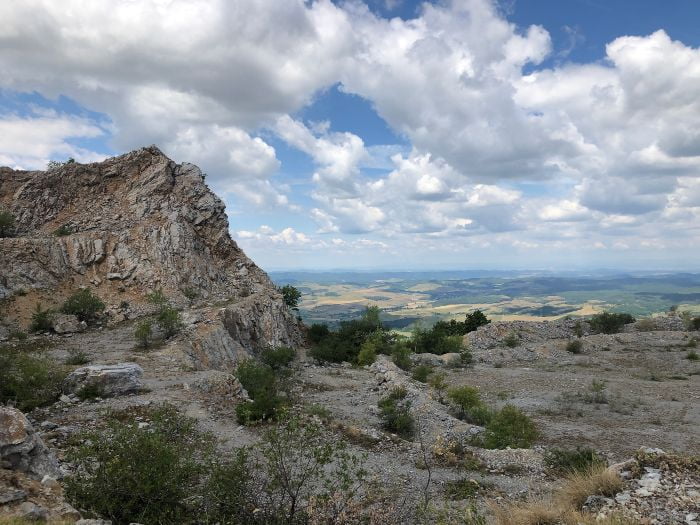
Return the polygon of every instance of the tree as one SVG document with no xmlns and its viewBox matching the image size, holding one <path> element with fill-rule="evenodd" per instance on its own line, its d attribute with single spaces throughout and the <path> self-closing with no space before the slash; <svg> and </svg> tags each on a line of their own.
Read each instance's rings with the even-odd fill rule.
<svg viewBox="0 0 700 525">
<path fill-rule="evenodd" d="M 301 292 L 295 287 L 291 285 L 285 285 L 280 290 L 283 296 L 284 301 L 287 306 L 294 310 L 298 310 L 298 304 L 301 297 Z"/>
<path fill-rule="evenodd" d="M 0 237 L 9 237 L 14 229 L 15 219 L 13 215 L 8 211 L 0 209 Z"/>
</svg>

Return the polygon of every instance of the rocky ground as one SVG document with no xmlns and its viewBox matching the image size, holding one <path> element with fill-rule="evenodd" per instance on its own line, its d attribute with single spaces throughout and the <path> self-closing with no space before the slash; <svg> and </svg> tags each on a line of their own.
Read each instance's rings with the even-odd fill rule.
<svg viewBox="0 0 700 525">
<path fill-rule="evenodd" d="M 559 477 L 546 469 L 542 459 L 547 448 L 585 446 L 598 450 L 611 464 L 628 460 L 643 446 L 690 455 L 700 455 L 700 362 L 686 359 L 697 333 L 674 330 L 640 332 L 632 329 L 615 335 L 582 335 L 583 351 L 575 356 L 564 349 L 571 334 L 551 325 L 543 335 L 541 327 L 511 324 L 507 326 L 493 326 L 471 336 L 475 363 L 465 368 L 440 365 L 448 384 L 477 386 L 487 404 L 493 408 L 509 403 L 520 407 L 535 420 L 543 437 L 529 450 L 486 450 L 469 446 L 468 438 L 482 429 L 454 418 L 431 387 L 413 380 L 383 355 L 370 368 L 345 365 L 322 366 L 302 356 L 295 365 L 292 389 L 296 402 L 321 418 L 329 431 L 347 440 L 354 451 L 365 456 L 368 471 L 384 483 L 398 486 L 412 501 L 422 496 L 427 479 L 422 445 L 432 453 L 430 493 L 435 502 L 464 507 L 467 501 L 453 501 L 444 493 L 449 480 L 472 479 L 478 484 L 477 499 L 482 509 L 486 500 L 498 502 L 545 496 L 560 484 Z M 100 424 L 105 412 L 167 402 L 172 403 L 216 436 L 223 451 L 254 443 L 262 430 L 238 425 L 233 412 L 241 394 L 238 384 L 227 372 L 196 369 L 183 349 L 184 335 L 148 352 L 136 349 L 133 323 L 127 321 L 109 328 L 94 329 L 81 333 L 49 336 L 49 356 L 62 363 L 74 348 L 85 353 L 90 365 L 134 364 L 128 373 L 138 387 L 97 401 L 81 401 L 74 395 L 65 395 L 54 405 L 33 411 L 28 417 L 45 443 L 61 460 L 72 435 Z M 614 507 L 634 507 L 637 517 L 651 519 L 650 523 L 692 523 L 700 501 L 698 463 L 684 470 L 658 461 L 629 472 L 626 491 L 613 500 L 599 502 L 598 513 Z M 0 514 L 36 512 L 25 503 L 32 503 L 50 511 L 53 517 L 72 518 L 53 486 L 24 481 L 2 469 L 3 488 L 0 492 Z M 396 384 L 405 386 L 418 419 L 419 435 L 411 442 L 382 431 L 377 409 L 377 400 Z M 525 334 L 513 349 L 503 345 L 491 332 L 501 335 L 515 331 Z M 462 461 L 455 461 L 450 448 L 456 441 L 462 446 Z M 677 496 L 659 504 L 660 492 Z M 195 321 L 187 333 L 198 330 Z M 424 359 L 440 362 L 432 355 Z"/>
</svg>

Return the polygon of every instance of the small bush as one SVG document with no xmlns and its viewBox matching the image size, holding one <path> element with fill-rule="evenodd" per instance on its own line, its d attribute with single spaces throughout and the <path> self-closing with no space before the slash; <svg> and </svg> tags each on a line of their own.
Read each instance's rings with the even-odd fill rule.
<svg viewBox="0 0 700 525">
<path fill-rule="evenodd" d="M 589 388 L 588 392 L 584 393 L 583 400 L 588 403 L 599 404 L 607 404 L 608 400 L 606 392 L 606 382 L 593 379 Z"/>
<path fill-rule="evenodd" d="M 700 316 L 698 317 L 694 317 L 691 321 L 690 325 L 692 330 L 700 330 Z"/>
<path fill-rule="evenodd" d="M 635 328 L 641 332 L 648 332 L 656 330 L 656 324 L 653 318 L 645 318 L 636 322 Z"/>
<path fill-rule="evenodd" d="M 41 355 L 36 355 L 3 345 L 0 349 L 0 403 L 10 403 L 25 412 L 55 402 L 60 395 L 62 382 L 66 375 L 65 370 L 50 359 Z"/>
<path fill-rule="evenodd" d="M 520 341 L 520 340 L 517 334 L 513 333 L 511 333 L 503 341 L 504 345 L 510 348 L 514 348 L 518 346 Z"/>
<path fill-rule="evenodd" d="M 410 411 L 411 403 L 406 399 L 407 391 L 403 388 L 395 387 L 389 394 L 378 401 L 378 406 L 380 410 L 380 415 L 385 429 L 407 439 L 413 436 L 415 429 L 415 421 Z"/>
<path fill-rule="evenodd" d="M 566 346 L 566 351 L 573 354 L 581 354 L 583 349 L 583 344 L 581 340 L 580 339 L 576 339 L 568 342 Z"/>
<path fill-rule="evenodd" d="M 611 334 L 618 333 L 624 325 L 635 322 L 635 318 L 629 314 L 623 313 L 617 313 L 606 312 L 594 315 L 589 321 L 592 331 L 599 333 Z"/>
<path fill-rule="evenodd" d="M 104 393 L 100 387 L 96 384 L 92 383 L 86 385 L 78 391 L 76 393 L 79 399 L 83 401 L 90 400 L 103 397 Z"/>
<path fill-rule="evenodd" d="M 448 400 L 455 406 L 458 411 L 459 418 L 472 423 L 480 425 L 486 424 L 491 418 L 491 413 L 484 404 L 477 389 L 467 386 L 462 386 L 449 389 L 447 395 Z"/>
<path fill-rule="evenodd" d="M 151 345 L 153 332 L 152 331 L 152 322 L 149 320 L 143 320 L 137 324 L 134 334 L 135 339 L 136 338 L 138 346 L 143 349 L 147 349 Z"/>
<path fill-rule="evenodd" d="M 457 500 L 472 499 L 477 496 L 481 488 L 480 484 L 476 480 L 468 478 L 463 478 L 461 479 L 447 482 L 445 488 L 445 495 L 452 500 Z"/>
<path fill-rule="evenodd" d="M 307 335 L 308 340 L 313 344 L 317 344 L 320 342 L 330 334 L 330 331 L 327 325 L 325 324 L 314 323 L 308 328 Z"/>
<path fill-rule="evenodd" d="M 484 434 L 484 447 L 490 449 L 503 449 L 507 447 L 516 448 L 530 448 L 534 442 L 538 439 L 539 433 L 534 423 L 530 418 L 517 408 L 511 405 L 507 405 L 497 412 L 496 412 L 486 426 Z"/>
<path fill-rule="evenodd" d="M 15 222 L 15 218 L 13 214 L 6 210 L 0 209 L 0 237 L 10 237 L 14 231 Z"/>
<path fill-rule="evenodd" d="M 352 342 L 340 336 L 336 333 L 330 333 L 329 335 L 313 346 L 309 352 L 310 356 L 319 361 L 332 362 L 339 363 L 344 361 L 349 362 L 354 359 L 355 349 Z"/>
<path fill-rule="evenodd" d="M 691 361 L 696 361 L 700 360 L 700 355 L 694 350 L 692 350 L 687 353 L 686 358 Z"/>
<path fill-rule="evenodd" d="M 87 353 L 79 349 L 71 348 L 68 352 L 68 356 L 65 361 L 66 365 L 78 366 L 86 364 L 90 362 L 90 359 Z"/>
<path fill-rule="evenodd" d="M 413 371 L 412 378 L 417 381 L 424 383 L 428 382 L 428 378 L 433 371 L 432 367 L 428 365 L 423 364 L 415 367 Z"/>
<path fill-rule="evenodd" d="M 206 469 L 206 457 L 212 453 L 211 438 L 197 431 L 195 421 L 180 415 L 174 407 L 164 406 L 153 410 L 149 417 L 151 423 L 148 428 L 140 429 L 135 425 L 113 421 L 107 431 L 97 431 L 85 434 L 80 447 L 71 454 L 71 460 L 77 467 L 74 475 L 67 479 L 65 485 L 67 498 L 76 507 L 119 524 L 138 523 L 191 523 L 197 519 L 196 504 L 199 498 L 192 498 L 192 494 L 197 494 L 201 478 Z"/>
<path fill-rule="evenodd" d="M 547 451 L 544 458 L 545 465 L 551 469 L 562 473 L 585 472 L 590 470 L 594 467 L 599 465 L 604 464 L 604 460 L 591 448 L 584 448 L 578 447 L 575 449 L 552 449 Z"/>
<path fill-rule="evenodd" d="M 429 385 L 435 390 L 438 395 L 438 401 L 443 402 L 444 393 L 447 388 L 447 384 L 445 380 L 445 374 L 441 372 L 435 372 L 431 374 L 428 380 Z"/>
<path fill-rule="evenodd" d="M 105 308 L 105 304 L 100 298 L 93 294 L 90 289 L 84 288 L 73 293 L 63 304 L 61 308 L 63 313 L 75 315 L 79 320 L 87 322 L 91 321 L 97 318 Z"/>
<path fill-rule="evenodd" d="M 37 303 L 32 314 L 30 329 L 33 332 L 46 332 L 52 330 L 52 320 L 53 312 L 49 309 L 43 309 L 40 303 Z"/>
<path fill-rule="evenodd" d="M 74 231 L 68 224 L 63 224 L 52 233 L 56 236 L 65 236 L 70 235 L 75 232 Z"/>
<path fill-rule="evenodd" d="M 294 310 L 298 310 L 298 305 L 302 295 L 300 291 L 295 287 L 291 285 L 284 285 L 280 290 L 283 296 L 284 303 L 290 308 Z"/>
<path fill-rule="evenodd" d="M 283 405 L 283 400 L 278 394 L 278 387 L 277 378 L 273 370 L 269 365 L 257 363 L 253 360 L 244 360 L 238 366 L 235 374 L 253 402 L 237 404 L 236 413 L 238 421 L 243 424 L 251 424 L 256 422 L 274 419 Z"/>
<path fill-rule="evenodd" d="M 149 303 L 156 305 L 164 305 L 168 303 L 168 300 L 164 293 L 162 289 L 157 289 L 152 292 L 146 295 L 146 298 Z"/>
<path fill-rule="evenodd" d="M 411 369 L 412 363 L 410 356 L 411 352 L 409 347 L 405 345 L 397 345 L 392 354 L 392 361 L 400 368 L 407 371 Z"/>
<path fill-rule="evenodd" d="M 287 367 L 292 363 L 296 356 L 296 352 L 293 348 L 282 346 L 278 347 L 269 347 L 261 352 L 260 357 L 261 362 L 276 370 Z"/>
<path fill-rule="evenodd" d="M 14 340 L 23 341 L 27 339 L 28 337 L 27 333 L 23 331 L 19 330 L 11 330 L 8 335 L 10 340 Z"/>
<path fill-rule="evenodd" d="M 156 317 L 157 324 L 163 332 L 163 334 L 166 339 L 177 334 L 182 327 L 182 323 L 180 314 L 176 309 L 171 306 L 166 304 L 167 305 L 162 305 Z"/>
<path fill-rule="evenodd" d="M 574 326 L 574 335 L 579 338 L 583 337 L 584 334 L 583 327 L 580 321 L 576 321 L 576 322 Z"/>
<path fill-rule="evenodd" d="M 373 364 L 376 360 L 377 356 L 376 349 L 376 345 L 371 341 L 366 341 L 361 347 L 360 351 L 357 357 L 357 363 L 361 366 L 365 366 Z"/>
</svg>

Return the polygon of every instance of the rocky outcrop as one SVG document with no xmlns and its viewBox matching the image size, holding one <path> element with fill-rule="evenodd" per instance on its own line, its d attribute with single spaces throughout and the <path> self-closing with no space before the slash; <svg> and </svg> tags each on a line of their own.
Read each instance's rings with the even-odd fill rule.
<svg viewBox="0 0 700 525">
<path fill-rule="evenodd" d="M 100 397 L 110 397 L 140 392 L 143 387 L 142 380 L 143 370 L 137 363 L 122 363 L 114 365 L 95 365 L 78 368 L 66 377 L 63 386 L 63 392 L 79 394 L 85 389 L 89 389 L 93 392 L 98 393 Z"/>
<path fill-rule="evenodd" d="M 82 332 L 87 328 L 87 324 L 83 321 L 79 321 L 77 317 L 73 315 L 57 313 L 52 315 L 51 323 L 52 329 L 58 334 L 65 334 Z"/>
<path fill-rule="evenodd" d="M 120 320 L 126 319 L 124 305 L 128 305 L 129 319 L 143 314 L 146 293 L 159 288 L 177 305 L 190 306 L 192 297 L 201 302 L 223 301 L 231 305 L 220 317 L 221 326 L 202 335 L 203 339 L 193 344 L 193 354 L 212 352 L 212 356 L 202 355 L 200 361 L 215 363 L 229 361 L 233 354 L 253 351 L 261 346 L 283 344 L 298 345 L 301 341 L 296 320 L 283 303 L 282 297 L 266 274 L 250 260 L 230 237 L 224 203 L 206 186 L 202 172 L 190 163 L 177 164 L 152 146 L 94 164 L 69 163 L 46 171 L 18 171 L 0 167 L 0 207 L 14 214 L 16 224 L 13 238 L 0 238 L 0 298 L 4 315 L 25 327 L 33 307 L 40 301 L 45 306 L 56 306 L 70 293 L 80 287 L 90 287 L 107 305 L 107 312 L 117 312 Z M 68 323 L 60 323 L 61 328 L 75 329 Z"/>
<path fill-rule="evenodd" d="M 700 521 L 700 457 L 685 456 L 667 453 L 659 449 L 641 449 L 632 460 L 610 467 L 620 474 L 624 481 L 623 490 L 610 498 L 598 497 L 597 501 L 591 498 L 586 503 L 588 510 L 596 512 L 596 518 L 601 519 L 612 515 L 628 519 L 633 522 L 646 523 L 684 523 L 688 525 L 697 525 Z"/>
<path fill-rule="evenodd" d="M 62 474 L 57 460 L 47 448 L 26 417 L 18 410 L 11 407 L 0 406 L 0 461 L 2 467 L 26 473 L 36 479 L 42 479 L 45 475 L 54 478 L 61 478 Z"/>
</svg>

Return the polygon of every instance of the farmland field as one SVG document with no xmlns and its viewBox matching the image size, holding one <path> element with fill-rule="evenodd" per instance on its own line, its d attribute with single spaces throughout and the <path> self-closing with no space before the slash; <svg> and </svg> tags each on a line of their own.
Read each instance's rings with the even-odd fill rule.
<svg viewBox="0 0 700 525">
<path fill-rule="evenodd" d="M 700 274 L 680 273 L 658 273 L 622 274 L 618 273 L 580 274 L 560 274 L 504 272 L 452 272 L 271 272 L 271 276 L 278 285 L 292 284 L 303 293 L 299 313 L 307 323 L 320 322 L 334 325 L 340 321 L 356 317 L 368 305 L 378 305 L 382 310 L 385 324 L 399 330 L 409 330 L 417 322 L 427 326 L 440 319 L 461 318 L 468 312 L 481 308 L 492 320 L 539 320 L 556 319 L 568 316 L 584 316 L 607 310 L 630 313 L 636 316 L 644 316 L 666 311 L 672 306 L 691 311 L 700 311 Z"/>
</svg>

